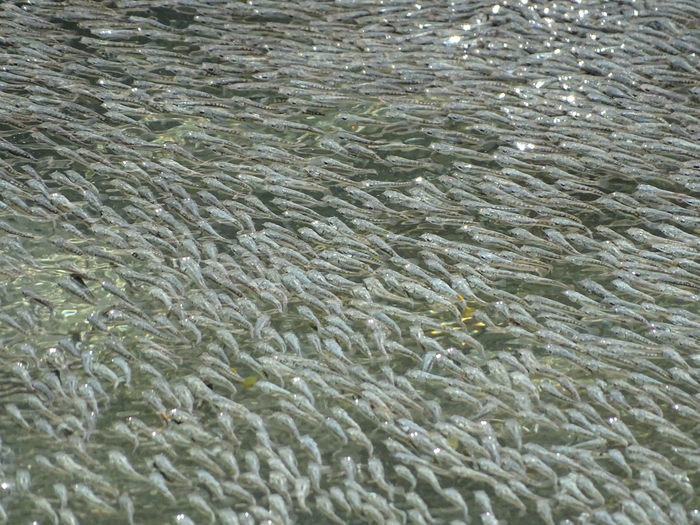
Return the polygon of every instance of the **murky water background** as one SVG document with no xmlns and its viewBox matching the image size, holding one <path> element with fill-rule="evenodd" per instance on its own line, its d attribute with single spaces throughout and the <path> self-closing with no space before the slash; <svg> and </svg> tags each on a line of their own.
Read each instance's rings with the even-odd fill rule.
<svg viewBox="0 0 700 525">
<path fill-rule="evenodd" d="M 680 524 L 700 521 L 697 496 L 700 430 L 699 197 L 698 6 L 693 2 L 529 2 L 502 2 L 87 2 L 5 2 L 0 7 L 0 380 L 3 409 L 0 414 L 0 521 L 11 523 L 191 524 L 306 523 L 511 523 Z"/>
</svg>

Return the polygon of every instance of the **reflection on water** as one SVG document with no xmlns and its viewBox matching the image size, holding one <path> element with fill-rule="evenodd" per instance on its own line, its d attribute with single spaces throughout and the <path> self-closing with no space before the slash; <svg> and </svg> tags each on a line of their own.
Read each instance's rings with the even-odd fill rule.
<svg viewBox="0 0 700 525">
<path fill-rule="evenodd" d="M 686 2 L 344 2 L 124 2 L 5 2 L 0 7 L 0 256 L 1 520 L 11 523 L 318 523 L 354 524 L 511 523 L 682 524 L 700 520 L 695 491 L 700 463 L 700 352 L 698 190 L 697 6 Z"/>
</svg>

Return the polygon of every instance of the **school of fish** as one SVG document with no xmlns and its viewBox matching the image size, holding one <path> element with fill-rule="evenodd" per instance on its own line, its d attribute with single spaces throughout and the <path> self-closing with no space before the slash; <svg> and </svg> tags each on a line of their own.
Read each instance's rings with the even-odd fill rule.
<svg viewBox="0 0 700 525">
<path fill-rule="evenodd" d="M 692 0 L 410 1 L 31 0 L 0 3 L 0 523 L 173 525 L 408 524 L 682 525 L 700 522 L 700 108 L 700 4 Z"/>
</svg>

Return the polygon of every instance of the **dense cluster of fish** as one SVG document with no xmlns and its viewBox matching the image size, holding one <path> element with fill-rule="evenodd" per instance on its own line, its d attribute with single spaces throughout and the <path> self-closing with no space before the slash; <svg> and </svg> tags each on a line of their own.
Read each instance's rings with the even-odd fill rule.
<svg viewBox="0 0 700 525">
<path fill-rule="evenodd" d="M 394 525 L 519 523 L 623 525 L 680 525 L 700 522 L 696 485 L 700 480 L 700 197 L 699 4 L 688 0 L 443 2 L 120 0 L 110 2 L 33 0 L 0 4 L 0 344 L 2 397 L 0 421 L 0 523 L 263 524 L 317 523 Z"/>
</svg>

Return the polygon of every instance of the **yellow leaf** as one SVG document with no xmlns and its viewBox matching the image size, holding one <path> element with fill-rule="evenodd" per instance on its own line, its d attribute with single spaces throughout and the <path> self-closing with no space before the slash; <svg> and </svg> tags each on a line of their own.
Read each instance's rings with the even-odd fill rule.
<svg viewBox="0 0 700 525">
<path fill-rule="evenodd" d="M 257 381 L 257 377 L 253 376 L 248 376 L 250 377 L 245 378 L 242 383 L 244 387 L 250 387 L 254 385 Z"/>
</svg>

